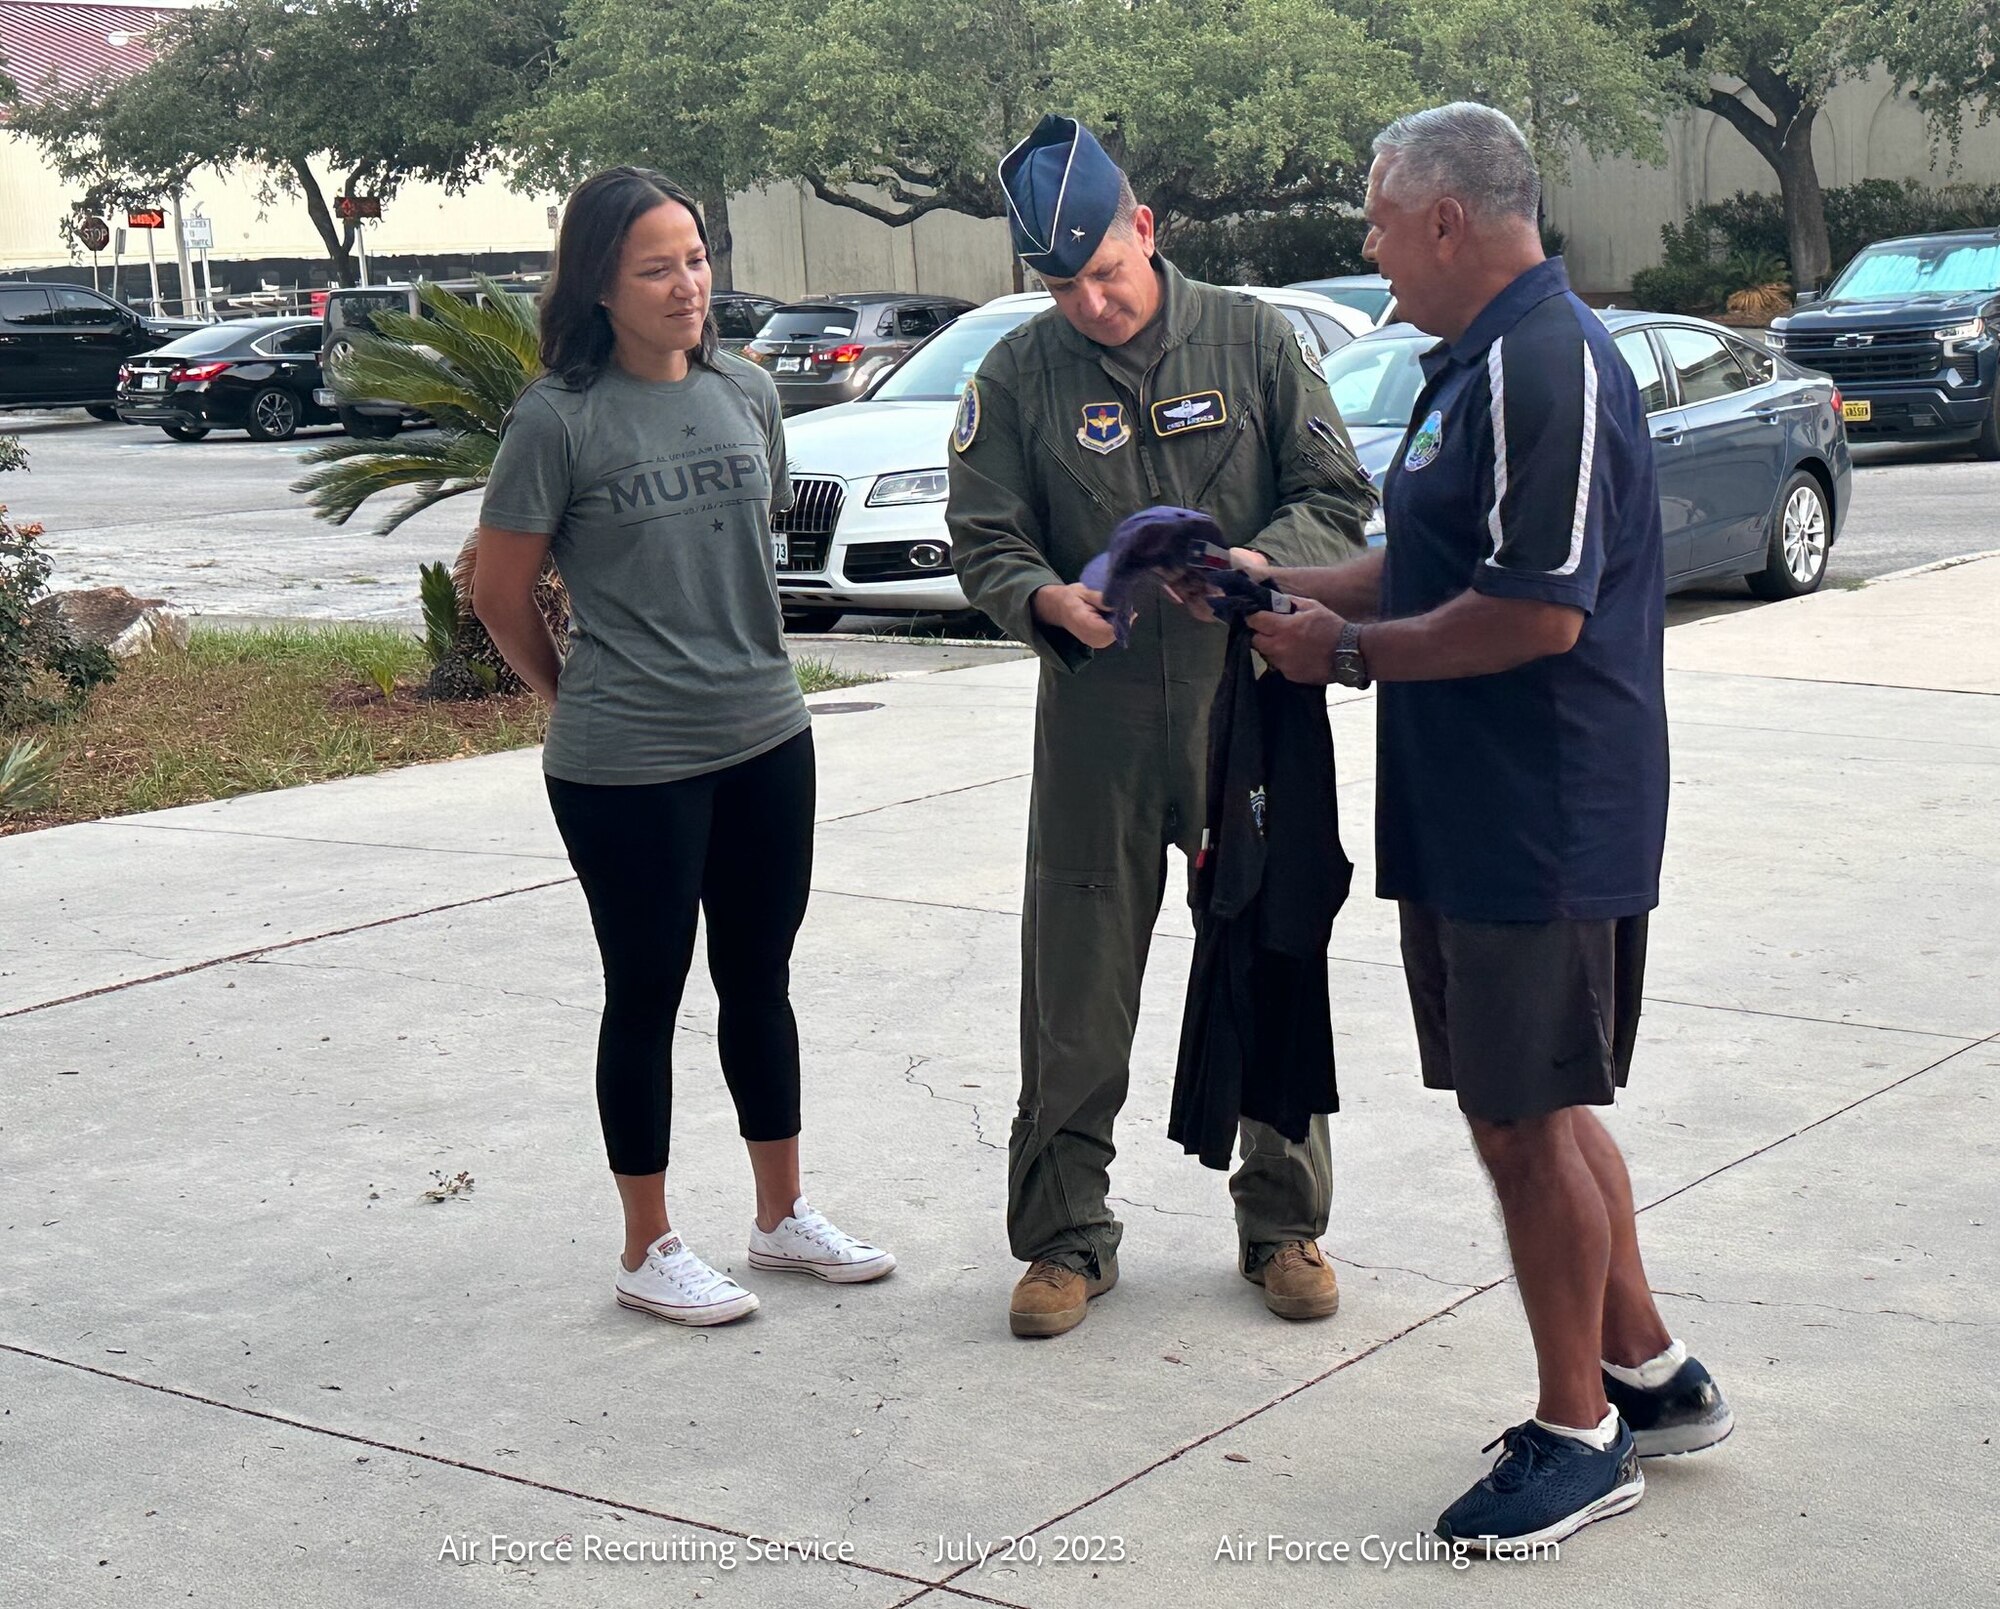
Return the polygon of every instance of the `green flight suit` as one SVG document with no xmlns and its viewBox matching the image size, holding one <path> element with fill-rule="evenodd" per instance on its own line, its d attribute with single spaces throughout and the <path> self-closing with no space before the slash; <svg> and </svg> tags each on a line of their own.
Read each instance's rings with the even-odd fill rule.
<svg viewBox="0 0 2000 1609">
<path fill-rule="evenodd" d="M 1047 1256 L 1092 1271 L 1115 1251 L 1122 1230 L 1107 1201 L 1114 1121 L 1126 1095 L 1143 971 L 1165 884 L 1169 844 L 1193 856 L 1203 830 L 1207 715 L 1219 681 L 1226 633 L 1160 598 L 1143 604 L 1128 647 L 1097 652 L 1034 621 L 1030 600 L 1041 586 L 1074 582 L 1123 516 L 1157 503 L 1196 507 L 1214 516 L 1233 545 L 1253 547 L 1281 566 L 1327 566 L 1358 554 L 1374 497 L 1323 381 L 1280 312 L 1249 295 L 1189 281 L 1164 262 L 1164 348 L 1134 397 L 1096 346 L 1050 309 L 998 341 L 963 400 L 953 439 L 948 515 L 956 570 L 971 601 L 1041 656 L 1022 943 L 1021 1094 L 1010 1142 L 1008 1226 L 1013 1253 L 1024 1262 Z M 1332 1178 L 1324 1117 L 1300 1144 L 1255 1121 L 1242 1124 L 1243 1161 L 1231 1181 L 1245 1270 L 1283 1241 L 1317 1238 L 1327 1225 Z"/>
</svg>

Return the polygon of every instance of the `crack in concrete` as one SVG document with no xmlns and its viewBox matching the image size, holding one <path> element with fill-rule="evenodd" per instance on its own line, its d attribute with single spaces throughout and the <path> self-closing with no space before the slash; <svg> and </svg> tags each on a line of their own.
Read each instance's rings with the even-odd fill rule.
<svg viewBox="0 0 2000 1609">
<path fill-rule="evenodd" d="M 1233 1215 L 1171 1209 L 1156 1204 L 1119 1196 L 1106 1196 L 1107 1203 L 1117 1203 L 1163 1215 L 1203 1219 L 1234 1224 Z"/>
<path fill-rule="evenodd" d="M 1381 1265 L 1364 1263 L 1329 1252 L 1325 1253 L 1331 1261 L 1362 1270 L 1399 1272 L 1452 1289 L 1461 1290 L 1476 1290 L 1482 1287 L 1474 1282 L 1447 1279 L 1424 1271 L 1399 1265 Z"/>
<path fill-rule="evenodd" d="M 245 965 L 287 970 L 354 973 L 429 984 L 459 990 L 476 990 L 554 1006 L 563 1010 L 595 1016 L 601 1015 L 601 1007 L 578 1005 L 555 996 L 507 988 L 494 984 L 468 979 L 435 977 L 395 968 L 370 967 L 356 964 L 319 961 L 276 960 L 254 956 Z M 711 1034 L 683 1023 L 678 1026 L 699 1036 L 713 1038 Z"/>
<path fill-rule="evenodd" d="M 1750 1306 L 1763 1308 L 1825 1311 L 1859 1317 L 1888 1316 L 1904 1317 L 1937 1327 L 2000 1328 L 2000 1321 L 1962 1320 L 1936 1318 L 1909 1310 L 1881 1308 L 1873 1309 L 1857 1309 L 1829 1303 L 1710 1297 L 1695 1291 L 1656 1289 L 1652 1294 L 1696 1301 L 1706 1305 Z"/>
<path fill-rule="evenodd" d="M 970 1111 L 974 1137 L 977 1143 L 991 1150 L 1004 1152 L 1006 1147 L 986 1138 L 979 1104 L 962 1098 L 939 1094 L 930 1084 L 916 1077 L 917 1069 L 927 1064 L 930 1058 L 926 1056 L 909 1056 L 902 1076 L 907 1085 L 921 1089 L 933 1099 L 944 1103 L 961 1105 Z"/>
</svg>

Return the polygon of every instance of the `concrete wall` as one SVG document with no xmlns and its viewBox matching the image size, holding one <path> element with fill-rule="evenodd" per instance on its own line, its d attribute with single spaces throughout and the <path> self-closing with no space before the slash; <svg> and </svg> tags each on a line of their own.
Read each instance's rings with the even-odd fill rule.
<svg viewBox="0 0 2000 1609">
<path fill-rule="evenodd" d="M 1776 175 L 1734 128 L 1704 111 L 1675 118 L 1666 131 L 1668 162 L 1658 168 L 1626 159 L 1599 160 L 1578 156 L 1566 178 L 1549 186 L 1549 218 L 1567 237 L 1566 254 L 1574 283 L 1582 292 L 1611 293 L 1628 290 L 1632 274 L 1661 260 L 1661 225 L 1679 222 L 1696 204 L 1724 199 L 1740 191 L 1777 192 Z M 2000 181 L 2000 123 L 1965 130 L 1958 169 L 1934 168 L 1923 122 L 1914 104 L 1879 73 L 1837 87 L 1817 121 L 1813 145 L 1822 186 L 1830 189 L 1870 178 L 1915 179 L 1928 183 Z"/>
<path fill-rule="evenodd" d="M 820 202 L 800 186 L 781 186 L 736 197 L 731 208 L 737 286 L 782 298 L 842 290 L 909 290 L 953 295 L 980 302 L 1013 289 L 1005 223 L 934 212 L 905 229 L 890 229 L 859 213 Z M 459 196 L 427 184 L 411 184 L 385 206 L 385 218 L 366 227 L 370 255 L 469 257 L 487 252 L 548 251 L 553 243 L 546 210 L 555 197 L 518 195 L 495 176 Z M 258 205 L 259 175 L 201 172 L 192 185 L 185 210 L 209 216 L 216 232 L 210 267 L 218 289 L 256 290 L 242 264 L 263 259 L 324 259 L 324 250 L 299 198 L 279 195 L 267 207 Z M 56 227 L 70 209 L 71 194 L 32 146 L 0 130 L 0 271 L 51 267 L 70 260 Z M 144 261 L 146 243 L 142 232 L 130 231 L 125 262 Z M 174 261 L 174 238 L 169 228 L 154 243 L 162 262 Z M 323 267 L 307 283 L 325 283 Z M 338 186 L 322 175 L 329 197 Z M 89 260 L 77 264 L 86 279 Z"/>
</svg>

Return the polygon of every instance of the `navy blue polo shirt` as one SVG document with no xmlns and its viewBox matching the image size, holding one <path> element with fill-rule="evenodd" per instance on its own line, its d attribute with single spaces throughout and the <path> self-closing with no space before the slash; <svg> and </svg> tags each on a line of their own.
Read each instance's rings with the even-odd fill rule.
<svg viewBox="0 0 2000 1609">
<path fill-rule="evenodd" d="M 1572 293 L 1559 258 L 1527 270 L 1494 299 L 1459 340 L 1423 357 L 1427 381 L 1385 485 L 1384 618 L 1422 615 L 1465 591 L 1571 605 L 1586 615 L 1575 647 L 1499 674 L 1454 680 L 1381 684 L 1378 695 L 1378 893 L 1467 921 L 1617 918 L 1656 906 L 1669 788 L 1662 658 L 1664 579 L 1662 532 L 1650 436 L 1634 378 L 1599 318 Z"/>
</svg>

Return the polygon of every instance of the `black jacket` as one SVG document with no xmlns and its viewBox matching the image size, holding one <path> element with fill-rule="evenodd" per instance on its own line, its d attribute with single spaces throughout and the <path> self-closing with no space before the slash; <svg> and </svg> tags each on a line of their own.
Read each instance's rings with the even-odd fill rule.
<svg viewBox="0 0 2000 1609">
<path fill-rule="evenodd" d="M 1332 923 L 1349 890 L 1353 870 L 1339 839 L 1333 747 L 1323 688 L 1290 683 L 1274 672 L 1258 676 L 1247 626 L 1233 610 L 1224 670 L 1210 717 L 1206 833 L 1190 886 L 1197 933 L 1168 1133 L 1211 1168 L 1229 1167 L 1241 1116 L 1262 1120 L 1293 1141 L 1305 1141 L 1311 1115 L 1338 1110 L 1326 961 Z"/>
</svg>

